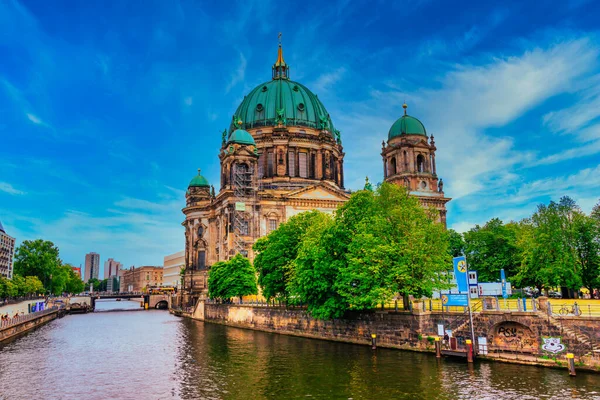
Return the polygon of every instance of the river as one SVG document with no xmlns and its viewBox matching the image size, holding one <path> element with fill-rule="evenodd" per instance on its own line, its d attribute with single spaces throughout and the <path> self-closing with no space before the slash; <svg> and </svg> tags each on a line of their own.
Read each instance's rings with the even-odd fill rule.
<svg viewBox="0 0 600 400">
<path fill-rule="evenodd" d="M 600 399 L 600 375 L 579 372 L 577 377 L 569 378 L 566 371 L 499 363 L 477 362 L 470 368 L 464 361 L 438 360 L 432 355 L 384 349 L 371 350 L 368 346 L 345 344 L 251 331 L 177 318 L 162 310 L 139 311 L 139 304 L 131 301 L 102 301 L 97 303 L 98 312 L 82 315 L 73 315 L 58 319 L 0 348 L 0 399 L 336 399 Z M 113 311 L 126 308 L 133 311 Z"/>
</svg>

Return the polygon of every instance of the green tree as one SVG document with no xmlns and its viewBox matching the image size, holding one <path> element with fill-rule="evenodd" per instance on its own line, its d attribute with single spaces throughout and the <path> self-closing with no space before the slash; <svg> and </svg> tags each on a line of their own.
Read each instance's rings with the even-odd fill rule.
<svg viewBox="0 0 600 400">
<path fill-rule="evenodd" d="M 42 293 L 44 292 L 44 288 L 43 284 L 37 276 L 26 276 L 25 279 L 26 293 L 29 294 L 37 294 Z"/>
<path fill-rule="evenodd" d="M 483 227 L 477 225 L 464 235 L 465 241 L 465 253 L 467 256 L 469 264 L 469 268 L 477 271 L 479 281 L 486 282 L 494 282 L 500 280 L 500 270 L 504 269 L 508 279 L 515 275 L 521 261 L 520 252 L 516 242 L 517 224 L 513 223 L 505 225 L 500 219 L 494 218 L 486 223 Z"/>
<path fill-rule="evenodd" d="M 288 284 L 293 278 L 294 269 L 293 262 L 296 258 L 301 244 L 303 235 L 310 226 L 323 216 L 320 211 L 309 211 L 297 215 L 291 218 L 286 222 L 281 224 L 278 228 L 267 236 L 261 238 L 252 246 L 256 254 L 253 264 L 258 273 L 258 282 L 265 298 L 269 299 L 278 297 L 287 300 L 289 296 Z"/>
<path fill-rule="evenodd" d="M 600 288 L 600 221 L 596 221 L 593 216 L 588 216 L 581 212 L 576 212 L 574 215 L 575 248 L 577 253 L 577 258 L 583 286 L 587 288 L 592 293 L 594 289 Z"/>
<path fill-rule="evenodd" d="M 256 278 L 256 271 L 248 259 L 239 254 L 227 261 L 214 263 L 209 272 L 208 284 L 209 294 L 210 298 L 217 298 L 225 300 L 234 297 L 239 297 L 256 294 L 258 293 Z"/>
<path fill-rule="evenodd" d="M 28 293 L 26 285 L 26 281 L 25 278 L 20 275 L 16 274 L 13 275 L 12 282 L 13 284 L 16 288 L 17 292 L 17 296 L 21 297 L 27 295 Z"/>
<path fill-rule="evenodd" d="M 320 214 L 320 218 L 314 221 L 303 236 L 301 245 L 294 263 L 293 279 L 289 281 L 288 288 L 292 299 L 296 302 L 306 304 L 311 315 L 317 318 L 326 319 L 341 317 L 348 308 L 348 305 L 342 297 L 335 289 L 335 283 L 339 274 L 339 268 L 345 254 L 336 251 L 340 244 L 334 230 L 334 223 L 332 218 L 325 214 Z"/>
<path fill-rule="evenodd" d="M 582 285 L 581 270 L 575 245 L 575 228 L 574 219 L 579 210 L 573 200 L 567 197 L 562 197 L 559 203 L 551 202 L 547 205 L 539 205 L 532 217 L 523 221 L 520 225 L 522 229 L 518 242 L 522 252 L 522 262 L 518 272 L 515 276 L 516 284 L 522 286 L 536 286 L 539 290 L 554 287 L 562 287 L 577 291 Z"/>
<path fill-rule="evenodd" d="M 448 229 L 447 231 L 449 243 L 449 247 L 450 253 L 453 257 L 457 257 L 462 255 L 465 251 L 465 242 L 462 234 L 457 232 L 452 229 Z"/>
<path fill-rule="evenodd" d="M 26 240 L 18 247 L 15 253 L 14 268 L 14 273 L 23 276 L 37 276 L 43 283 L 46 290 L 52 290 L 52 286 L 51 277 L 56 269 L 61 265 L 61 261 L 59 257 L 59 250 L 52 242 L 39 239 L 32 241 Z"/>
<path fill-rule="evenodd" d="M 291 284 L 293 294 L 307 304 L 309 311 L 314 317 L 326 319 L 340 317 L 347 309 L 368 309 L 390 300 L 397 294 L 403 295 L 430 296 L 434 290 L 447 287 L 445 275 L 451 265 L 448 237 L 443 226 L 435 222 L 439 216 L 436 211 L 423 209 L 415 198 L 410 196 L 405 189 L 385 182 L 374 192 L 365 190 L 354 193 L 348 202 L 339 208 L 333 221 L 324 220 L 321 224 L 314 224 L 305 235 L 295 263 L 295 277 Z"/>
</svg>

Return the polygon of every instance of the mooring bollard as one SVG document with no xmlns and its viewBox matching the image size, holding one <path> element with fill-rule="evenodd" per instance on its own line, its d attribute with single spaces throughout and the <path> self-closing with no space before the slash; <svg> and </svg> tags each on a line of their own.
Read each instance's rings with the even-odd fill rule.
<svg viewBox="0 0 600 400">
<path fill-rule="evenodd" d="M 468 363 L 473 363 L 473 349 L 472 340 L 468 339 L 465 341 L 467 345 L 467 359 Z"/>
<path fill-rule="evenodd" d="M 375 350 L 376 348 L 376 334 L 371 334 L 372 342 L 372 349 Z"/>
<path fill-rule="evenodd" d="M 572 353 L 567 353 L 566 356 L 568 364 L 568 368 L 569 374 L 570 376 L 574 376 L 576 375 L 574 359 L 574 354 Z"/>
<path fill-rule="evenodd" d="M 437 336 L 435 338 L 435 344 L 436 358 L 441 358 L 441 343 L 440 338 L 441 337 Z"/>
</svg>

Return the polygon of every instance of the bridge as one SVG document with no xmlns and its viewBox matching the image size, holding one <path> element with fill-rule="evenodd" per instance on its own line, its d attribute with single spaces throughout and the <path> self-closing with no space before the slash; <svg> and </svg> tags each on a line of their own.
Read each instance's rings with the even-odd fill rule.
<svg viewBox="0 0 600 400">
<path fill-rule="evenodd" d="M 67 306 L 67 310 L 73 313 L 80 312 L 87 312 L 95 310 L 95 303 L 97 300 L 120 299 L 128 299 L 140 302 L 145 309 L 168 309 L 170 301 L 170 296 L 165 294 L 103 294 L 83 296 L 75 296 L 70 298 Z"/>
</svg>

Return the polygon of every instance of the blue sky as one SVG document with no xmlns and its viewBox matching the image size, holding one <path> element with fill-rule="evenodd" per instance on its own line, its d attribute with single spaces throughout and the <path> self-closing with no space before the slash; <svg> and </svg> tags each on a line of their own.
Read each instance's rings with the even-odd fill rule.
<svg viewBox="0 0 600 400">
<path fill-rule="evenodd" d="M 64 261 L 80 265 L 88 251 L 100 252 L 103 263 L 109 256 L 129 265 L 161 265 L 163 256 L 183 249 L 182 210 L 186 186 L 199 167 L 211 182 L 218 183 L 220 135 L 245 93 L 270 78 L 270 68 L 276 57 L 277 33 L 283 32 L 284 53 L 293 79 L 304 83 L 321 98 L 342 134 L 345 151 L 346 187 L 360 189 L 367 174 L 374 182 L 382 181 L 381 143 L 393 121 L 402 114 L 401 104 L 406 100 L 409 113 L 419 118 L 436 138 L 438 170 L 450 198 L 448 225 L 460 231 L 498 216 L 507 222 L 531 214 L 537 204 L 569 194 L 588 212 L 600 196 L 600 52 L 599 27 L 600 4 L 592 1 L 529 2 L 357 1 L 283 3 L 265 0 L 229 2 L 166 1 L 0 1 L 0 217 L 7 231 L 19 240 L 43 238 L 57 243 Z"/>
</svg>

